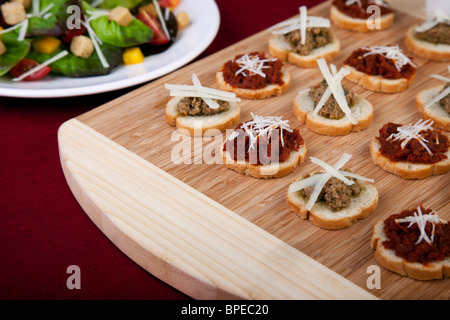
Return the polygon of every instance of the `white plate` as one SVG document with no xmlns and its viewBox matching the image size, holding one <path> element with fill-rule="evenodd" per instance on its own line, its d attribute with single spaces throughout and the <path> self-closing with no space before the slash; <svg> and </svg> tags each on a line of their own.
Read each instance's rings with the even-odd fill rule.
<svg viewBox="0 0 450 320">
<path fill-rule="evenodd" d="M 203 52 L 214 39 L 218 31 L 220 20 L 219 10 L 214 0 L 182 0 L 180 5 L 176 8 L 174 12 L 186 11 L 190 18 L 190 25 L 179 32 L 176 40 L 167 50 L 159 54 L 146 57 L 144 63 L 127 66 L 122 65 L 115 69 L 109 75 L 81 78 L 58 77 L 54 76 L 45 78 L 39 81 L 14 83 L 6 77 L 0 78 L 0 96 L 28 98 L 51 98 L 87 95 L 111 91 L 121 89 L 146 82 L 169 73 L 187 64 Z"/>
</svg>

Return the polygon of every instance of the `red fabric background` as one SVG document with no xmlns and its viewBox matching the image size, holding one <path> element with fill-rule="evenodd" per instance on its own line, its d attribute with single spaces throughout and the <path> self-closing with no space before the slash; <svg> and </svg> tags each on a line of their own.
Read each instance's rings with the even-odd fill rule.
<svg viewBox="0 0 450 320">
<path fill-rule="evenodd" d="M 119 91 L 85 97 L 65 99 L 22 99 L 0 98 L 0 263 L 0 299 L 190 299 L 186 295 L 159 280 L 137 265 L 112 244 L 90 220 L 76 201 L 67 185 L 60 167 L 57 140 L 57 130 L 62 123 L 134 89 L 129 88 Z M 281 1 L 267 0 L 217 0 L 221 16 L 221 25 L 216 39 L 199 58 L 204 57 L 296 14 L 300 5 L 314 6 L 322 0 L 285 0 Z M 69 265 L 78 265 L 81 270 L 81 290 L 69 290 L 65 283 L 69 276 L 66 272 Z"/>
</svg>

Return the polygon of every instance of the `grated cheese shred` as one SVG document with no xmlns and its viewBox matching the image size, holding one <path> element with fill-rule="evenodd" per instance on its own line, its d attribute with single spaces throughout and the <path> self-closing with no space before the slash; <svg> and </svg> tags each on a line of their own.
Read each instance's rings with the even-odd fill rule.
<svg viewBox="0 0 450 320">
<path fill-rule="evenodd" d="M 235 61 L 241 68 L 235 72 L 235 75 L 241 74 L 245 77 L 251 75 L 258 75 L 265 78 L 266 74 L 261 70 L 269 68 L 265 63 L 271 61 L 276 61 L 276 58 L 266 59 L 260 59 L 258 55 L 250 55 L 246 54 L 235 60 Z M 249 73 L 245 73 L 246 70 Z"/>
<path fill-rule="evenodd" d="M 249 137 L 250 144 L 248 151 L 254 150 L 259 137 L 269 137 L 274 129 L 280 128 L 280 133 L 282 145 L 284 146 L 283 131 L 293 132 L 289 125 L 289 120 L 283 120 L 282 117 L 272 116 L 263 117 L 265 116 L 254 115 L 252 112 L 251 114 L 254 119 L 243 123 L 241 127 Z M 233 140 L 239 136 L 239 131 L 234 131 L 228 138 L 229 141 Z"/>
<path fill-rule="evenodd" d="M 390 135 L 387 139 L 387 141 L 392 140 L 394 141 L 403 140 L 401 146 L 402 150 L 407 144 L 410 140 L 414 139 L 418 141 L 427 151 L 431 156 L 432 154 L 431 150 L 428 147 L 426 143 L 430 141 L 424 139 L 420 132 L 429 130 L 433 129 L 432 127 L 433 121 L 429 120 L 423 121 L 425 120 L 421 119 L 414 124 L 403 126 L 397 128 L 397 132 Z"/>
<path fill-rule="evenodd" d="M 435 230 L 435 224 L 440 222 L 439 215 L 434 211 L 429 214 L 423 214 L 421 210 L 420 205 L 415 212 L 413 216 L 409 216 L 401 219 L 395 219 L 395 223 L 405 223 L 409 222 L 408 228 L 410 228 L 413 224 L 417 224 L 420 231 L 420 235 L 418 240 L 416 241 L 416 245 L 420 243 L 424 240 L 431 245 L 434 240 Z M 432 230 L 431 235 L 429 238 L 425 229 L 427 222 L 430 222 L 432 225 Z"/>
<path fill-rule="evenodd" d="M 369 51 L 362 56 L 366 56 L 374 54 L 378 54 L 382 55 L 387 58 L 393 60 L 395 67 L 399 71 L 407 64 L 409 64 L 417 69 L 417 65 L 413 63 L 411 59 L 404 54 L 398 45 L 394 46 L 381 46 L 365 47 L 362 48 Z"/>
</svg>

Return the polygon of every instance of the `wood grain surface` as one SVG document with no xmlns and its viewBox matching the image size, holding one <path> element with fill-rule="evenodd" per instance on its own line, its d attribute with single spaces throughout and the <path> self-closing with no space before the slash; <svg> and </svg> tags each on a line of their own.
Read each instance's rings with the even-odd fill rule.
<svg viewBox="0 0 450 320">
<path fill-rule="evenodd" d="M 372 298 L 372 295 L 382 299 L 450 299 L 450 279 L 426 282 L 416 281 L 393 273 L 381 267 L 381 289 L 367 289 L 368 266 L 379 265 L 369 244 L 374 225 L 378 220 L 407 208 L 412 209 L 421 204 L 438 212 L 442 218 L 450 220 L 449 174 L 431 177 L 423 180 L 404 180 L 382 170 L 372 162 L 369 152 L 369 142 L 385 122 L 391 121 L 405 124 L 417 121 L 420 117 L 414 106 L 415 95 L 421 90 L 440 82 L 429 75 L 436 73 L 447 76 L 447 64 L 427 61 L 408 53 L 419 66 L 415 82 L 407 91 L 396 94 L 386 94 L 369 91 L 346 80 L 342 82 L 374 105 L 374 117 L 371 126 L 364 131 L 340 137 L 329 137 L 313 133 L 294 117 L 292 103 L 298 91 L 308 88 L 323 79 L 318 68 L 304 69 L 286 64 L 292 76 L 291 88 L 282 96 L 259 100 L 244 100 L 240 103 L 242 121 L 251 119 L 250 112 L 264 116 L 275 115 L 289 119 L 292 127 L 299 128 L 308 149 L 307 160 L 293 173 L 281 179 L 260 180 L 238 174 L 219 163 L 208 163 L 199 156 L 211 154 L 211 150 L 221 146 L 224 137 L 220 135 L 209 139 L 186 140 L 185 146 L 193 151 L 183 159 L 184 163 L 174 163 L 172 155 L 184 140 L 165 121 L 165 104 L 170 98 L 163 83 L 190 84 L 192 73 L 196 73 L 203 84 L 216 88 L 215 73 L 223 63 L 240 53 L 255 51 L 268 51 L 267 42 L 271 31 L 265 30 L 255 35 L 219 52 L 170 74 L 78 117 L 61 127 L 60 134 L 61 161 L 70 186 L 81 205 L 98 226 L 120 248 L 142 266 L 165 281 L 196 298 L 226 298 L 230 297 L 255 298 L 267 297 L 279 299 L 294 298 Z M 143 244 L 123 236 L 139 229 L 139 223 L 130 225 L 119 217 L 109 218 L 103 223 L 96 218 L 105 216 L 105 211 L 118 212 L 130 209 L 124 204 L 115 208 L 103 200 L 110 198 L 120 198 L 121 190 L 110 190 L 112 194 L 95 195 L 97 191 L 107 188 L 109 181 L 95 182 L 96 172 L 103 172 L 101 161 L 88 162 L 98 152 L 99 158 L 111 163 L 104 167 L 113 168 L 116 162 L 118 178 L 140 168 L 125 167 L 122 151 L 117 153 L 117 161 L 113 152 L 107 156 L 99 156 L 103 153 L 102 142 L 94 149 L 81 146 L 83 137 L 101 141 L 112 148 L 116 145 L 124 147 L 134 160 L 143 165 L 157 168 L 164 172 L 151 194 L 162 202 L 180 203 L 163 184 L 164 180 L 184 182 L 190 189 L 181 197 L 187 206 L 170 206 L 178 213 L 197 211 L 196 204 L 186 199 L 192 189 L 202 195 L 198 210 L 201 214 L 196 222 L 176 225 L 167 235 L 178 254 L 177 240 L 182 244 L 182 238 L 172 238 L 173 233 L 184 231 L 197 232 L 196 225 L 202 225 L 205 212 L 231 212 L 246 221 L 225 237 L 233 235 L 232 246 L 223 247 L 224 255 L 232 259 L 249 261 L 237 264 L 244 275 L 251 274 L 252 261 L 263 256 L 267 251 L 257 247 L 273 241 L 272 237 L 279 240 L 280 258 L 275 265 L 294 273 L 276 285 L 279 274 L 266 265 L 267 269 L 257 269 L 256 283 L 262 276 L 266 287 L 243 289 L 249 282 L 232 278 L 226 266 L 221 265 L 219 256 L 205 255 L 204 259 L 211 259 L 213 273 L 203 273 L 204 269 L 194 261 L 183 270 L 172 267 L 176 261 L 162 261 L 149 249 L 148 256 L 130 254 L 127 249 L 137 253 Z M 333 164 L 344 152 L 354 155 L 349 164 L 354 172 L 373 179 L 380 195 L 378 208 L 368 217 L 343 230 L 330 231 L 319 228 L 293 214 L 286 205 L 285 196 L 288 185 L 297 177 L 319 168 L 308 160 L 311 155 Z M 399 44 L 402 49 L 405 30 L 421 20 L 396 10 L 395 24 L 389 29 L 368 34 L 333 28 L 341 43 L 341 52 L 333 63 L 339 68 L 354 49 L 367 45 Z M 310 15 L 329 16 L 329 1 L 309 10 Z M 311 270 L 313 278 L 307 280 L 297 273 L 316 264 L 302 257 L 308 257 L 324 267 Z M 255 246 L 256 253 L 229 255 L 240 246 Z M 152 208 L 161 205 L 141 199 L 140 205 Z M 147 194 L 123 183 L 123 190 L 131 189 L 141 196 Z M 291 255 L 291 248 L 301 254 L 288 261 L 284 255 Z M 213 201 L 210 208 L 203 207 L 203 196 Z M 142 232 L 152 232 L 150 224 L 142 222 Z M 254 235 L 264 240 L 248 243 L 244 240 Z M 74 166 L 70 165 L 73 157 L 84 160 Z M 144 176 L 139 176 L 141 185 L 149 187 Z M 87 171 L 77 169 L 86 160 Z M 170 257 L 175 252 L 156 250 Z M 221 275 L 227 279 L 214 282 L 217 275 Z M 138 232 L 141 241 L 150 237 Z M 320 279 L 319 274 L 326 275 L 325 285 Z M 314 291 L 324 284 L 326 291 Z M 290 262 L 308 261 L 300 266 Z M 213 239 L 216 229 L 208 231 Z M 95 193 L 82 188 L 95 188 Z M 93 152 L 85 159 L 84 152 Z M 247 230 L 242 226 L 256 226 Z M 146 212 L 141 208 L 134 208 L 140 212 Z M 309 288 L 315 292 L 306 294 Z M 155 248 L 150 244 L 144 248 Z M 275 286 L 271 294 L 271 283 Z M 121 235 L 114 239 L 116 233 Z"/>
</svg>

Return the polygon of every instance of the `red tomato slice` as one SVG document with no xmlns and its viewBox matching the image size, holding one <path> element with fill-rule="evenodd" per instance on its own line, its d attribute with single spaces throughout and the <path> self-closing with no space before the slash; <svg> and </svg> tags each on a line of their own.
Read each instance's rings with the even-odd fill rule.
<svg viewBox="0 0 450 320">
<path fill-rule="evenodd" d="M 84 35 L 87 31 L 87 30 L 82 24 L 79 29 L 70 29 L 66 31 L 62 38 L 62 42 L 65 43 L 70 43 L 75 36 Z"/>
<path fill-rule="evenodd" d="M 171 40 L 165 34 L 159 22 L 151 14 L 146 11 L 141 11 L 137 16 L 137 18 L 153 30 L 153 38 L 151 42 L 149 42 L 150 44 L 157 45 L 163 45 L 169 42 Z"/>
<path fill-rule="evenodd" d="M 10 74 L 15 78 L 19 77 L 20 76 L 24 73 L 38 66 L 40 64 L 36 61 L 31 59 L 24 58 L 10 70 Z M 44 67 L 23 79 L 23 81 L 33 81 L 38 80 L 44 77 L 50 73 L 51 72 L 51 68 L 47 66 L 44 66 Z"/>
<path fill-rule="evenodd" d="M 166 8 L 171 7 L 171 1 L 169 0 L 159 0 L 158 3 L 160 6 Z"/>
</svg>

